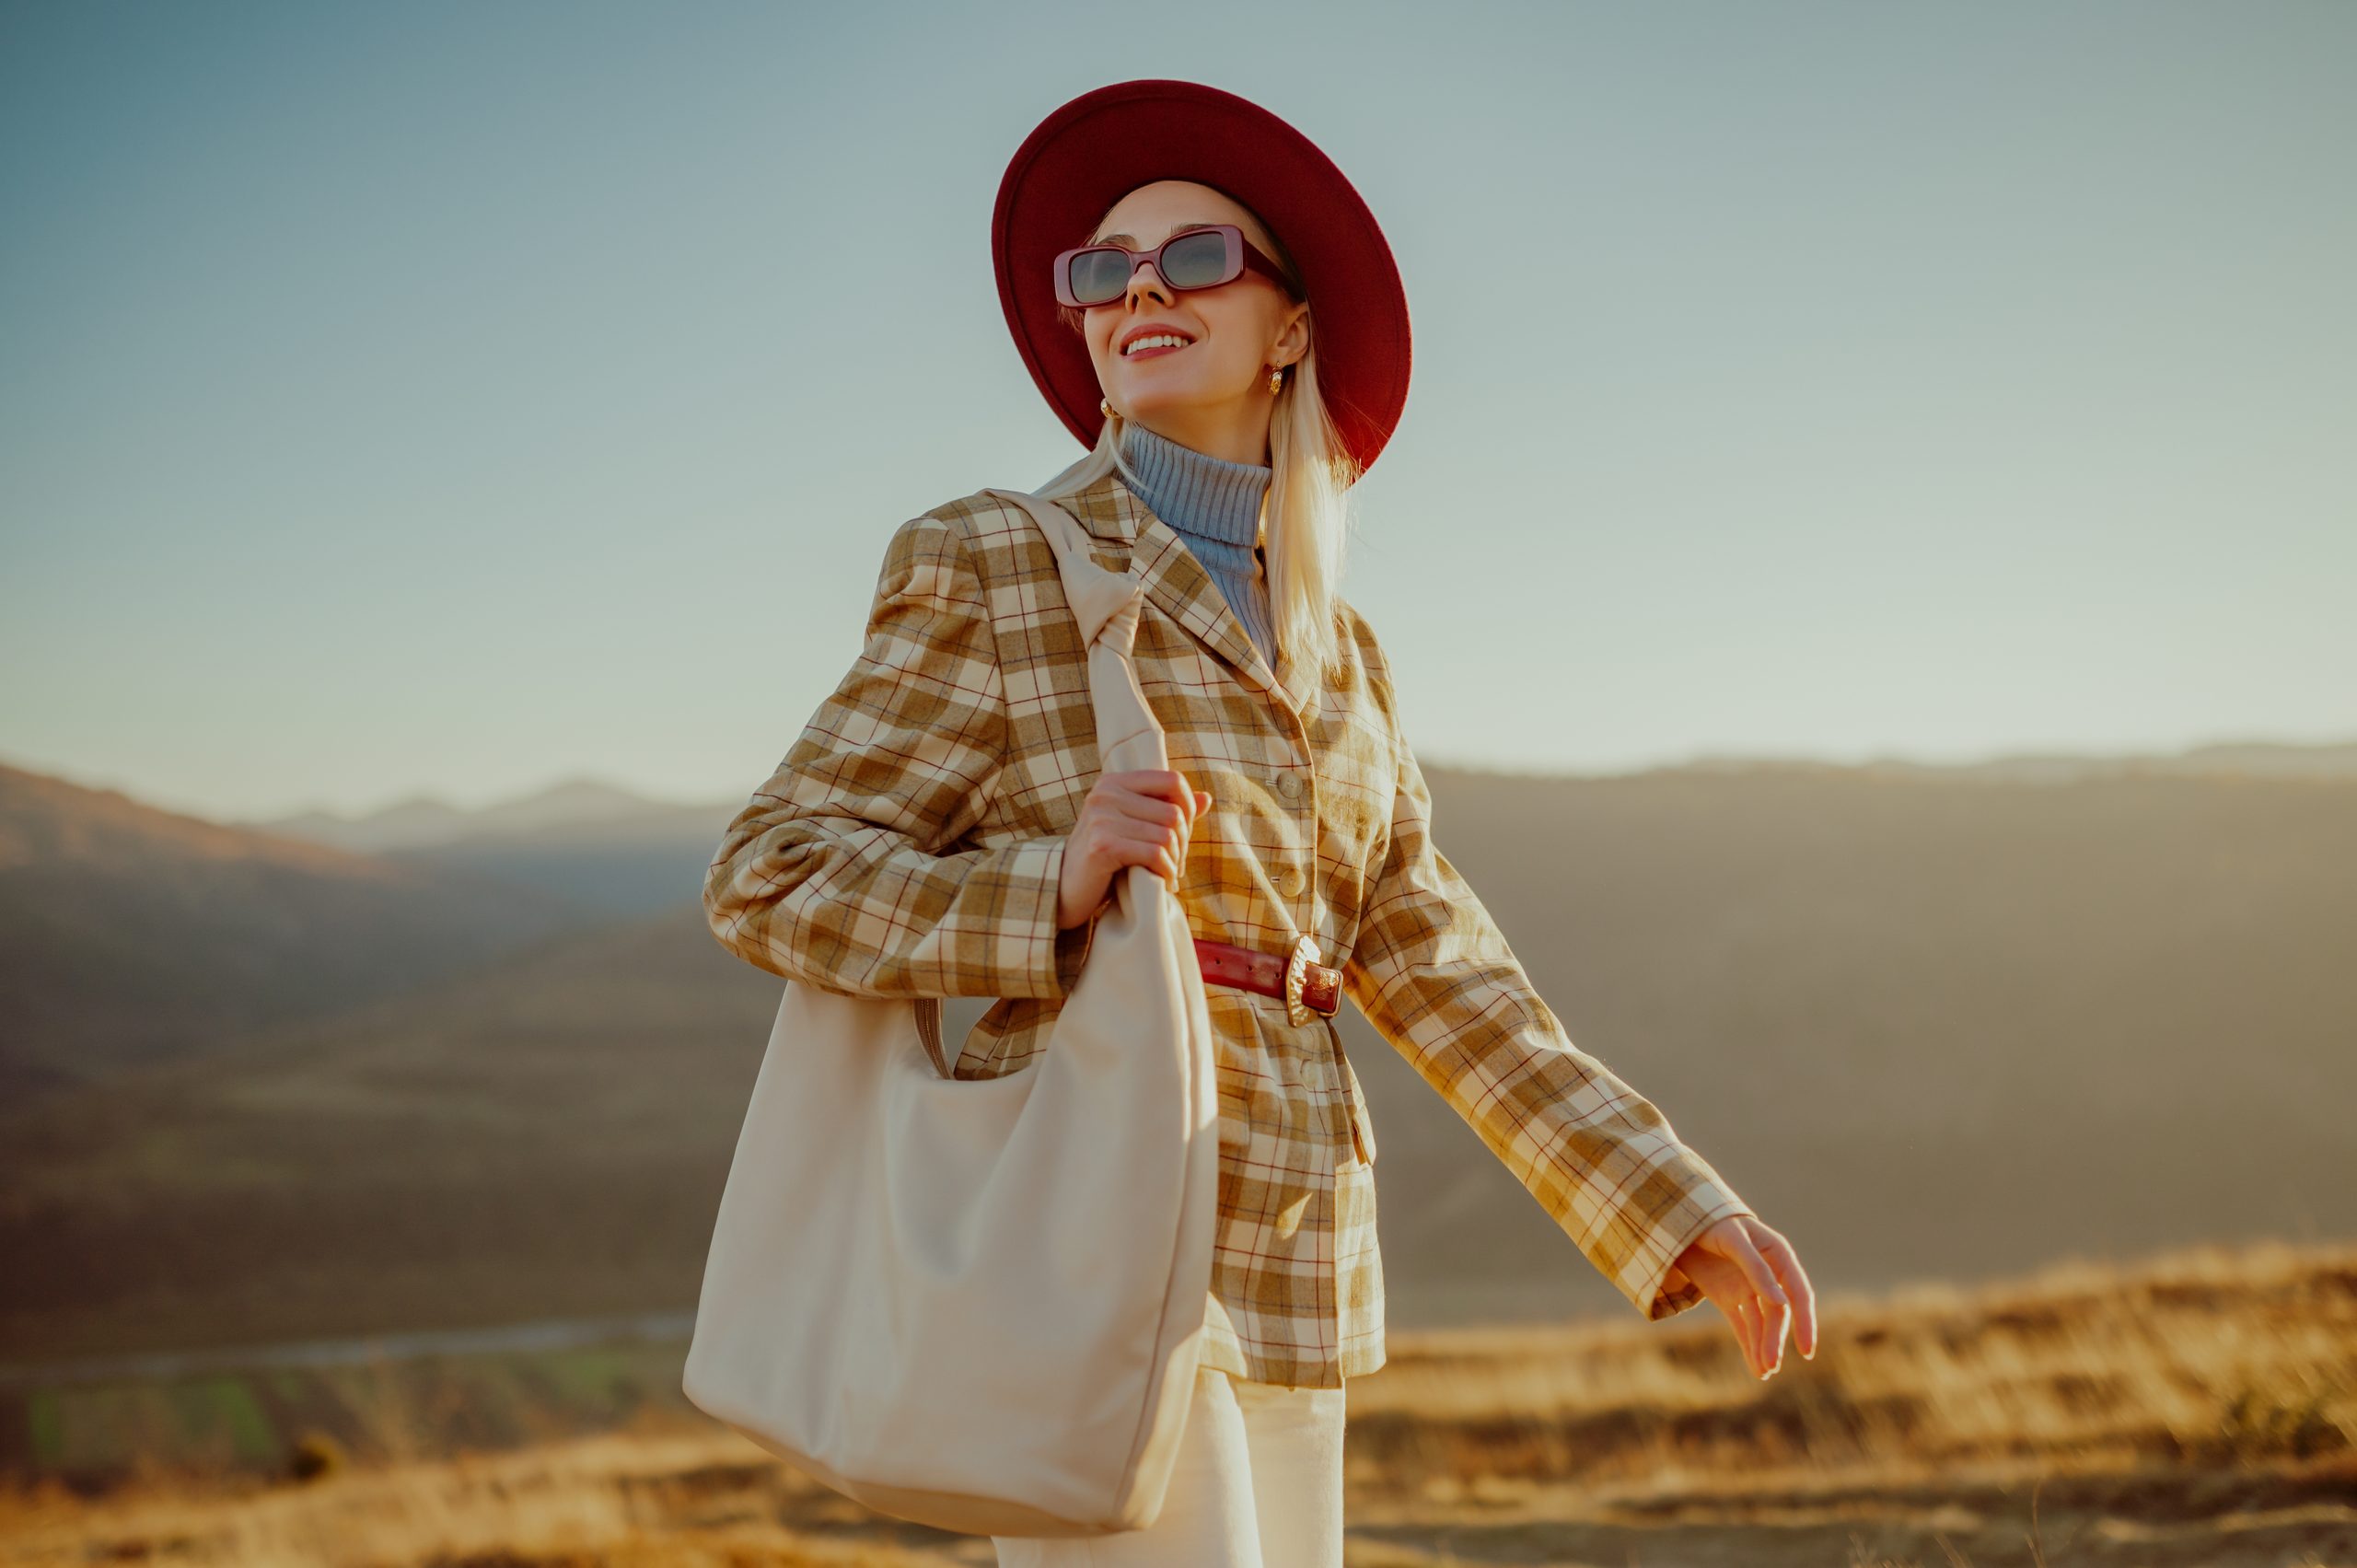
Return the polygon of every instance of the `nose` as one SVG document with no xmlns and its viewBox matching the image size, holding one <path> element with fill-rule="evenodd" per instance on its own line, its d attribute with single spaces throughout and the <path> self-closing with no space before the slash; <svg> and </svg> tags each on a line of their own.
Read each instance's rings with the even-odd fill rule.
<svg viewBox="0 0 2357 1568">
<path fill-rule="evenodd" d="M 1155 299 L 1167 306 L 1172 302 L 1173 293 L 1151 259 L 1142 259 L 1131 275 L 1125 296 L 1128 303 L 1133 307 L 1148 299 Z"/>
</svg>

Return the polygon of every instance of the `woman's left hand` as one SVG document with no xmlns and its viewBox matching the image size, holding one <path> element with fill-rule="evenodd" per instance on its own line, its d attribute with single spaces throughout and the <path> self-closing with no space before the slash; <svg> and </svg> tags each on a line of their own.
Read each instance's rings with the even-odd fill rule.
<svg viewBox="0 0 2357 1568">
<path fill-rule="evenodd" d="M 1752 1215 L 1733 1215 L 1709 1227 L 1682 1251 L 1671 1270 L 1672 1282 L 1682 1273 L 1730 1320 L 1755 1378 L 1764 1379 L 1781 1368 L 1784 1336 L 1789 1330 L 1804 1357 L 1813 1358 L 1817 1348 L 1817 1327 L 1813 1291 L 1796 1254 L 1783 1236 Z"/>
</svg>

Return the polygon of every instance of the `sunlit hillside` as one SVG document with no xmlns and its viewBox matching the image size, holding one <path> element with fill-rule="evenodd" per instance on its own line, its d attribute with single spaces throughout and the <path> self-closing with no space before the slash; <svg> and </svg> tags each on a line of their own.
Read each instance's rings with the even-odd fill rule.
<svg viewBox="0 0 2357 1568">
<path fill-rule="evenodd" d="M 1756 1384 L 1713 1307 L 1655 1327 L 1629 1322 L 1399 1333 L 1387 1368 L 1351 1384 L 1346 1465 L 1352 1568 L 1472 1563 L 1875 1565 L 1967 1568 L 2104 1563 L 2333 1568 L 2357 1563 L 2357 1247 L 2260 1247 L 2173 1253 L 2125 1270 L 2079 1264 L 1973 1291 L 1928 1284 L 1879 1298 L 1827 1297 L 1820 1353 Z M 677 1403 L 675 1380 L 617 1418 L 618 1431 L 503 1452 L 449 1453 L 434 1434 L 459 1413 L 391 1398 L 366 1416 L 371 1437 L 356 1457 L 314 1440 L 281 1461 L 325 1467 L 305 1481 L 236 1467 L 149 1473 L 81 1496 L 52 1481 L 0 1503 L 0 1563 L 11 1568 L 112 1561 L 273 1568 L 543 1568 L 993 1563 L 990 1542 L 908 1527 L 853 1505 Z"/>
</svg>

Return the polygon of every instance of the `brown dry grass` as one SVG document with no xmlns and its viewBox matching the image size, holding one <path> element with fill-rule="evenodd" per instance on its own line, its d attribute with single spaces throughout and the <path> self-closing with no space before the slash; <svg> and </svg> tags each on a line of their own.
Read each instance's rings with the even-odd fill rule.
<svg viewBox="0 0 2357 1568">
<path fill-rule="evenodd" d="M 2087 1562 L 2324 1568 L 2357 1563 L 2357 1247 L 2259 1246 L 2176 1253 L 2133 1270 L 2081 1265 L 1982 1290 L 1922 1287 L 1881 1300 L 1827 1298 L 1820 1353 L 1757 1385 L 1711 1308 L 1667 1327 L 1621 1323 L 1393 1334 L 1389 1366 L 1352 1385 L 1348 1456 L 1352 1568 L 1469 1563 L 1790 1564 L 2001 1568 Z M 647 1423 L 633 1431 L 502 1455 L 417 1458 L 348 1469 L 305 1486 L 152 1475 L 94 1499 L 50 1488 L 0 1499 L 0 1566 L 125 1561 L 267 1568 L 552 1568 L 556 1565 L 993 1564 L 990 1544 L 877 1518 L 724 1433 Z"/>
<path fill-rule="evenodd" d="M 389 1568 L 392 1565 L 483 1568 L 724 1568 L 810 1564 L 839 1568 L 906 1568 L 961 1560 L 936 1550 L 901 1551 L 890 1545 L 891 1525 L 769 1461 L 728 1433 L 621 1433 L 505 1454 L 400 1461 L 352 1470 L 308 1485 L 146 1481 L 96 1500 L 78 1499 L 54 1484 L 17 1495 L 0 1514 L 0 1562 L 14 1567 L 123 1560 L 259 1568 Z M 994 1559 L 986 1539 L 980 1556 L 963 1559 L 989 1564 Z M 908 1527 L 911 1538 L 942 1539 Z"/>
</svg>

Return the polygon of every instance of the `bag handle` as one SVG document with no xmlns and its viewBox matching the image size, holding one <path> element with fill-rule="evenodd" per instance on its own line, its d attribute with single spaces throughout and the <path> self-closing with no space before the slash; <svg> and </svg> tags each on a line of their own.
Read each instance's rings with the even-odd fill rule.
<svg viewBox="0 0 2357 1568">
<path fill-rule="evenodd" d="M 1087 531 L 1065 507 L 1028 493 L 988 488 L 982 493 L 1020 508 L 1034 520 L 1055 553 L 1060 576 L 1086 651 L 1089 686 L 1102 771 L 1168 768 L 1167 738 L 1144 695 L 1133 663 L 1134 638 L 1144 601 L 1144 583 L 1134 571 L 1115 572 L 1097 564 L 1090 552 Z M 941 1078 L 953 1076 L 942 1035 L 940 997 L 921 997 L 916 1002 L 916 1023 L 923 1044 Z"/>
</svg>

